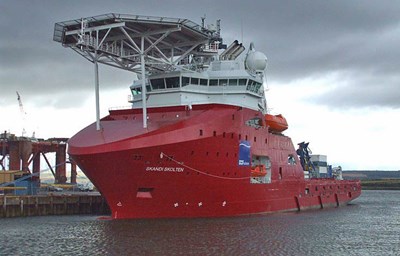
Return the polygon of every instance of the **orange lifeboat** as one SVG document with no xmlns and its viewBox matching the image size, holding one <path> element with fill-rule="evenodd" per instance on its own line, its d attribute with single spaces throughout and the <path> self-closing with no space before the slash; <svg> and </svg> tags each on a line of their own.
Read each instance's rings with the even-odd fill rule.
<svg viewBox="0 0 400 256">
<path fill-rule="evenodd" d="M 253 169 L 252 167 L 251 172 L 251 176 L 254 177 L 262 177 L 266 175 L 267 173 L 266 169 L 264 165 L 258 165 Z"/>
<path fill-rule="evenodd" d="M 266 123 L 271 131 L 282 132 L 288 128 L 288 124 L 285 118 L 280 114 L 276 115 L 266 114 L 265 117 Z"/>
</svg>

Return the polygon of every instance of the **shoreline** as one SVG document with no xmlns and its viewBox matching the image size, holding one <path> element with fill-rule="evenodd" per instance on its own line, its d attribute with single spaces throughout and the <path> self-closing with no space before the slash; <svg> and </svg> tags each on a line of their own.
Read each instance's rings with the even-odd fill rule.
<svg viewBox="0 0 400 256">
<path fill-rule="evenodd" d="M 361 185 L 363 190 L 400 190 L 400 179 L 378 179 L 374 180 L 361 180 Z"/>
</svg>

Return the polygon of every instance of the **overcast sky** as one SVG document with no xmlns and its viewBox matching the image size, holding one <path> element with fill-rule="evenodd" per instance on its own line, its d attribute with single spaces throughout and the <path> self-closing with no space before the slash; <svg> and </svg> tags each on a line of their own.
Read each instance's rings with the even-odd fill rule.
<svg viewBox="0 0 400 256">
<path fill-rule="evenodd" d="M 288 119 L 290 128 L 285 134 L 293 138 L 295 144 L 304 140 L 309 141 L 314 153 L 327 154 L 329 162 L 347 169 L 377 169 L 400 170 L 400 159 L 398 155 L 400 143 L 400 1 L 239 1 L 233 0 L 225 1 L 102 1 L 42 1 L 28 0 L 24 1 L 0 0 L 0 129 L 20 135 L 22 126 L 29 132 L 35 131 L 38 137 L 69 137 L 94 120 L 95 116 L 93 65 L 74 52 L 53 41 L 53 23 L 114 12 L 115 13 L 187 18 L 197 23 L 201 22 L 200 17 L 206 15 L 206 23 L 214 23 L 216 19 L 221 19 L 222 35 L 227 45 L 237 38 L 247 46 L 253 41 L 257 50 L 264 52 L 268 58 L 268 103 L 273 112 L 284 114 Z M 108 107 L 127 105 L 128 87 L 134 77 L 132 73 L 101 66 L 100 71 L 101 103 L 101 114 L 106 116 Z M 18 106 L 16 91 L 21 94 L 26 115 L 21 115 Z"/>
</svg>

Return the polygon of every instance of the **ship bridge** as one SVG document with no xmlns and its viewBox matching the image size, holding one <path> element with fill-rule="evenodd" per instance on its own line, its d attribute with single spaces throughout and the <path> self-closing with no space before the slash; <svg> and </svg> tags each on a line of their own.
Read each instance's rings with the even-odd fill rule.
<svg viewBox="0 0 400 256">
<path fill-rule="evenodd" d="M 262 85 L 262 79 L 258 76 L 253 76 L 245 70 L 242 61 L 223 61 L 223 66 L 227 69 L 221 69 L 220 61 L 213 61 L 208 70 L 201 72 L 179 71 L 162 74 L 153 75 L 146 79 L 146 105 L 149 107 L 173 106 L 178 105 L 189 106 L 201 104 L 225 104 L 239 106 L 259 110 L 259 104 L 260 100 L 264 99 L 264 93 Z M 135 81 L 131 87 L 132 94 L 129 100 L 132 104 L 133 108 L 142 108 L 142 86 L 141 81 Z M 219 68 L 214 68 L 215 64 Z"/>
</svg>

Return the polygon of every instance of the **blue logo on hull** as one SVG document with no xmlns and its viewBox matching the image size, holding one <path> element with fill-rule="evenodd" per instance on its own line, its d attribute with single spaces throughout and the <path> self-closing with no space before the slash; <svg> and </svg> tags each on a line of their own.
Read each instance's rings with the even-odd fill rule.
<svg viewBox="0 0 400 256">
<path fill-rule="evenodd" d="M 239 160 L 238 165 L 241 166 L 249 166 L 250 164 L 250 148 L 251 150 L 250 142 L 249 142 L 245 140 L 241 140 L 239 146 Z"/>
</svg>

